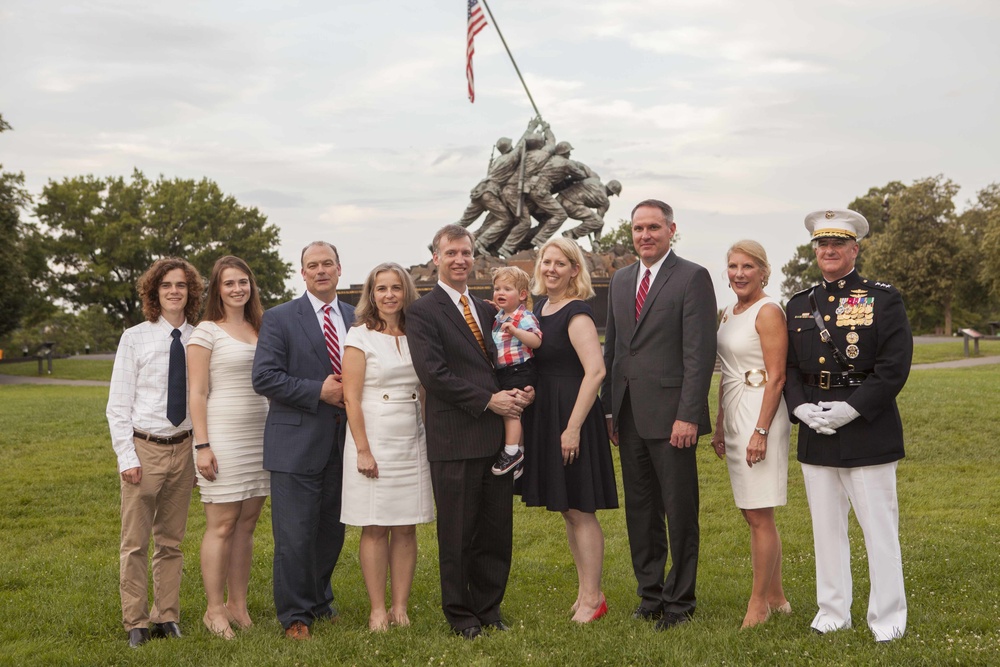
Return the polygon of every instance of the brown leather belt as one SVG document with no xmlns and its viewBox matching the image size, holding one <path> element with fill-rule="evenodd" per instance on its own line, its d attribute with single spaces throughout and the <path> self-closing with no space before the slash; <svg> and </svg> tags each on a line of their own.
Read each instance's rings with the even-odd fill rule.
<svg viewBox="0 0 1000 667">
<path fill-rule="evenodd" d="M 818 387 L 824 390 L 834 388 L 853 387 L 860 386 L 868 376 L 868 373 L 857 371 L 842 372 L 832 373 L 828 371 L 823 371 L 818 374 L 804 374 L 804 381 L 806 385 Z"/>
<path fill-rule="evenodd" d="M 192 431 L 186 431 L 177 435 L 168 437 L 158 436 L 147 433 L 134 429 L 133 434 L 135 438 L 148 441 L 156 444 L 167 445 L 173 445 L 181 443 L 191 437 Z"/>
</svg>

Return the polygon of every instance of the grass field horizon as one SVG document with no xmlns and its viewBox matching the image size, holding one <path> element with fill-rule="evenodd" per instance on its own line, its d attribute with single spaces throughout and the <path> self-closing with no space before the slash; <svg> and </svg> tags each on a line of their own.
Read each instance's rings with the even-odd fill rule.
<svg viewBox="0 0 1000 667">
<path fill-rule="evenodd" d="M 606 535 L 604 587 L 611 613 L 595 624 L 579 628 L 569 621 L 569 606 L 575 597 L 576 581 L 560 516 L 516 503 L 513 569 L 502 610 L 513 631 L 467 643 L 451 635 L 441 613 L 434 523 L 418 528 L 419 560 L 411 601 L 412 627 L 375 636 L 367 631 L 368 603 L 357 562 L 358 529 L 351 529 L 332 583 L 342 618 L 339 624 L 317 626 L 313 643 L 300 644 L 284 640 L 273 612 L 270 565 L 273 548 L 267 507 L 258 527 L 249 602 L 256 626 L 229 643 L 211 636 L 200 623 L 205 604 L 197 556 L 205 519 L 196 494 L 192 497 L 181 596 L 183 640 L 153 642 L 139 650 L 128 649 L 120 622 L 118 587 L 119 483 L 104 417 L 107 388 L 55 386 L 0 386 L 0 489 L 0 665 L 52 664 L 289 665 L 371 664 L 426 665 L 771 665 L 781 664 L 986 665 L 1000 662 L 1000 606 L 995 589 L 1000 578 L 998 467 L 1000 453 L 991 438 L 1000 431 L 1000 417 L 984 403 L 1000 383 L 1000 365 L 914 373 L 899 399 L 906 433 L 907 458 L 899 465 L 900 530 L 909 607 L 907 636 L 888 645 L 874 644 L 864 621 L 869 587 L 861 532 L 851 518 L 854 583 L 853 628 L 821 637 L 808 631 L 815 607 L 812 535 L 800 470 L 791 453 L 788 505 L 776 511 L 784 545 L 784 584 L 794 611 L 747 632 L 739 630 L 750 586 L 749 533 L 733 503 L 726 467 L 702 438 L 699 455 L 701 545 L 697 612 L 693 623 L 661 634 L 629 617 L 637 602 L 622 509 L 599 513 Z"/>
</svg>

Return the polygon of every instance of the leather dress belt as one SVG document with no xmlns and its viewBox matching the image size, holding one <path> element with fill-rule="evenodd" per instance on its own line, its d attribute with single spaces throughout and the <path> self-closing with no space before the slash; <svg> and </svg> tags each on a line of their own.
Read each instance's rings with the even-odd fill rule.
<svg viewBox="0 0 1000 667">
<path fill-rule="evenodd" d="M 804 383 L 809 386 L 813 386 L 825 389 L 860 386 L 868 376 L 868 373 L 857 371 L 852 371 L 840 373 L 832 373 L 829 371 L 822 371 L 820 374 L 814 374 L 808 373 L 804 374 Z"/>
<path fill-rule="evenodd" d="M 163 445 L 173 445 L 181 443 L 191 436 L 191 431 L 185 431 L 177 435 L 168 437 L 154 435 L 134 429 L 133 434 L 135 438 Z"/>
</svg>

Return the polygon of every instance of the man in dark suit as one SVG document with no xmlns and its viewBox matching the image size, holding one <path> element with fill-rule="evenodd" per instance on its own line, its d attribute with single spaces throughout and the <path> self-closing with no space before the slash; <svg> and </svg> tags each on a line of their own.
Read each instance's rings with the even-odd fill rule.
<svg viewBox="0 0 1000 667">
<path fill-rule="evenodd" d="M 496 309 L 468 293 L 467 282 L 473 263 L 473 237 L 465 228 L 449 224 L 437 232 L 432 243 L 433 260 L 440 274 L 437 286 L 407 309 L 407 339 L 416 372 L 426 392 L 427 449 L 436 506 L 443 613 L 456 634 L 474 640 L 485 628 L 507 630 L 499 612 L 510 570 L 512 547 L 512 478 L 492 475 L 491 467 L 503 442 L 503 416 L 517 417 L 534 393 L 501 390 L 494 369 L 497 352 L 490 333 Z"/>
<path fill-rule="evenodd" d="M 644 200 L 632 210 L 633 243 L 641 261 L 617 271 L 610 282 L 605 348 L 606 375 L 601 393 L 611 438 L 620 450 L 630 550 L 641 602 L 632 617 L 645 620 L 657 619 L 657 631 L 688 621 L 695 610 L 695 589 L 699 541 L 698 510 L 699 504 L 695 446 L 699 437 L 711 431 L 707 399 L 716 357 L 716 302 L 711 278 L 705 268 L 678 257 L 669 247 L 676 228 L 671 207 L 660 200 Z M 664 576 L 669 547 L 672 552 L 671 570 Z"/>
<path fill-rule="evenodd" d="M 893 286 L 863 278 L 854 270 L 860 242 L 870 227 L 862 214 L 848 210 L 815 211 L 804 219 L 824 281 L 793 296 L 786 305 L 789 342 L 785 395 L 794 422 L 802 422 L 798 432 L 798 451 L 812 520 L 816 561 L 818 611 L 811 625 L 820 634 L 851 626 L 852 585 L 847 517 L 851 506 L 864 534 L 871 584 L 867 620 L 876 641 L 887 642 L 905 634 L 907 610 L 898 531 L 896 467 L 904 455 L 903 431 L 896 400 L 908 377 L 912 358 L 913 340 L 902 298 Z"/>
<path fill-rule="evenodd" d="M 271 309 L 264 314 L 253 366 L 253 383 L 255 391 L 271 400 L 264 435 L 264 467 L 271 472 L 271 500 L 274 543 L 273 584 L 277 615 L 289 639 L 308 639 L 314 619 L 337 619 L 330 579 L 344 542 L 344 527 L 340 520 L 342 476 L 342 457 L 346 428 L 340 368 L 345 337 L 354 320 L 354 307 L 338 301 L 336 289 L 342 272 L 337 249 L 327 242 L 312 242 L 301 252 L 301 272 L 306 284 L 306 295 Z"/>
</svg>

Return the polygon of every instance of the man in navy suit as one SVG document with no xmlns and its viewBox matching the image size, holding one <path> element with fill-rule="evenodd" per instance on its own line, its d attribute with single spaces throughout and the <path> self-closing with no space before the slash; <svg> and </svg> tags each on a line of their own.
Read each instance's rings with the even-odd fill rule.
<svg viewBox="0 0 1000 667">
<path fill-rule="evenodd" d="M 306 295 L 271 309 L 264 314 L 253 366 L 253 384 L 255 391 L 271 400 L 264 436 L 264 467 L 271 472 L 271 500 L 274 543 L 273 582 L 276 612 L 288 638 L 308 640 L 314 619 L 337 619 L 330 579 L 344 543 L 344 526 L 341 522 L 342 455 L 347 425 L 340 371 L 344 339 L 354 320 L 354 307 L 338 301 L 336 288 L 342 271 L 336 247 L 326 242 L 312 242 L 301 251 L 301 273 L 306 285 Z"/>
<path fill-rule="evenodd" d="M 443 611 L 454 632 L 466 639 L 475 639 L 485 629 L 508 630 L 499 613 L 511 565 L 512 543 L 512 478 L 492 474 L 491 467 L 503 442 L 503 416 L 517 416 L 533 398 L 533 391 L 501 390 L 494 368 L 497 352 L 490 330 L 497 310 L 469 293 L 467 283 L 473 264 L 473 236 L 463 227 L 449 224 L 437 232 L 433 241 L 433 260 L 439 271 L 439 281 L 433 290 L 412 304 L 407 311 L 407 339 L 416 372 L 426 391 L 426 419 L 427 449 L 436 508 Z"/>
</svg>

